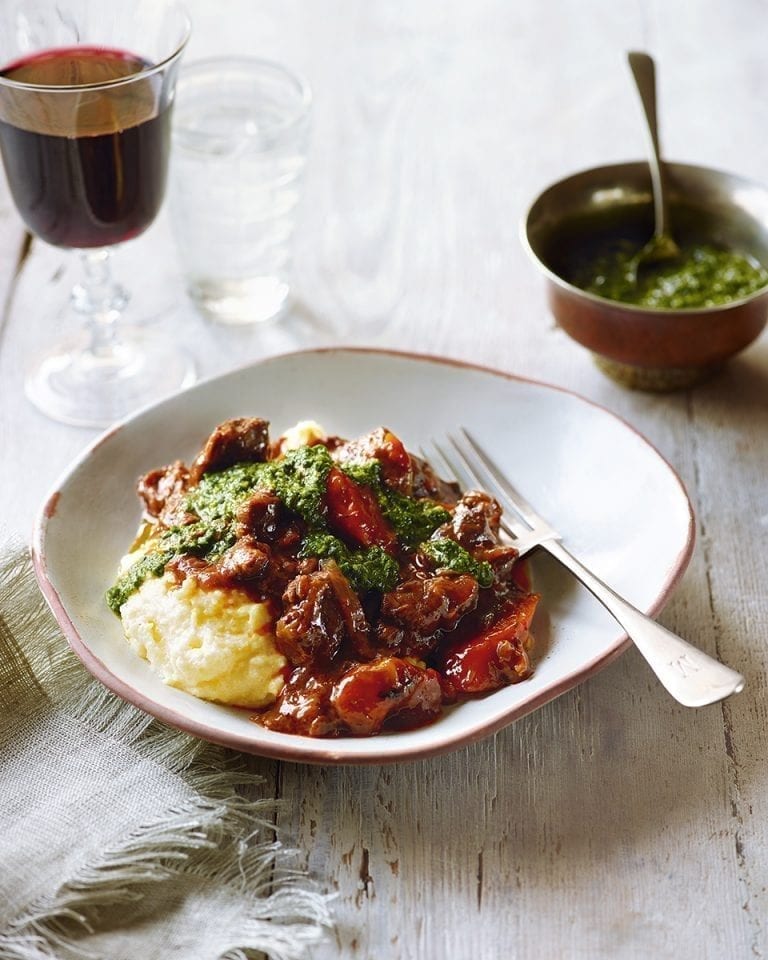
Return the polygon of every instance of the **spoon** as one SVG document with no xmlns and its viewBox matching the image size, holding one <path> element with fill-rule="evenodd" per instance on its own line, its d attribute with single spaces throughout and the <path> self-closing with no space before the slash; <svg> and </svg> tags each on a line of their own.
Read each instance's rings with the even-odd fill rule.
<svg viewBox="0 0 768 960">
<path fill-rule="evenodd" d="M 653 236 L 632 261 L 629 268 L 636 283 L 639 272 L 645 267 L 679 257 L 681 252 L 670 231 L 669 212 L 667 197 L 666 172 L 660 153 L 657 119 L 655 65 L 651 56 L 642 52 L 628 52 L 628 60 L 643 107 L 651 143 L 651 154 L 649 158 L 654 204 L 655 227 Z"/>
</svg>

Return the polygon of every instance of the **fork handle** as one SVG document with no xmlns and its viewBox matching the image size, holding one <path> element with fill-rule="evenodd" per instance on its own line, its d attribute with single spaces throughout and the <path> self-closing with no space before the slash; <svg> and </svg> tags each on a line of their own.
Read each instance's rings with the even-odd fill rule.
<svg viewBox="0 0 768 960">
<path fill-rule="evenodd" d="M 548 540 L 539 544 L 565 566 L 607 609 L 626 632 L 668 692 L 684 706 L 697 707 L 716 702 L 743 689 L 746 681 L 740 674 L 694 647 L 641 612 L 616 593 L 578 560 L 558 540 Z"/>
</svg>

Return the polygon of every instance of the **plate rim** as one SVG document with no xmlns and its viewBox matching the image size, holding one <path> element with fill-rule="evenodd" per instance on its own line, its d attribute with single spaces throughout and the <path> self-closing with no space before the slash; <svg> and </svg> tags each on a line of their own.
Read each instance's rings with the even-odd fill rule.
<svg viewBox="0 0 768 960">
<path fill-rule="evenodd" d="M 191 719 L 158 702 L 115 674 L 90 648 L 75 626 L 48 573 L 45 546 L 47 526 L 56 513 L 62 487 L 98 447 L 147 412 L 177 400 L 179 396 L 274 361 L 320 354 L 361 354 L 432 363 L 489 374 L 504 380 L 533 385 L 565 394 L 608 415 L 636 435 L 667 468 L 682 495 L 688 514 L 686 540 L 671 563 L 665 580 L 654 601 L 644 612 L 653 617 L 662 609 L 687 568 L 695 546 L 696 524 L 692 503 L 682 479 L 666 457 L 639 430 L 620 415 L 571 389 L 466 360 L 433 354 L 365 346 L 322 346 L 278 353 L 242 364 L 201 380 L 185 389 L 142 407 L 109 427 L 84 448 L 61 473 L 49 490 L 35 516 L 30 550 L 34 572 L 40 588 L 69 646 L 94 678 L 123 700 L 169 726 L 206 741 L 266 758 L 315 765 L 379 765 L 423 760 L 457 750 L 490 736 L 590 678 L 626 651 L 633 644 L 626 634 L 620 635 L 612 647 L 495 719 L 477 722 L 455 737 L 439 738 L 422 746 L 406 747 L 379 755 L 367 748 L 356 750 L 352 745 L 358 740 L 367 743 L 377 738 L 344 738 L 344 751 L 334 749 L 335 740 L 284 734 L 285 743 L 262 743 L 235 732 L 224 733 L 202 721 Z M 312 754 L 306 754 L 306 742 L 313 744 Z"/>
</svg>

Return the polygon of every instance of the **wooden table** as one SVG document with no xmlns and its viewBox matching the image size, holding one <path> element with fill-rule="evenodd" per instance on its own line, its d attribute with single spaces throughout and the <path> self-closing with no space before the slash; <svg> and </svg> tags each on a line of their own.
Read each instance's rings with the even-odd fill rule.
<svg viewBox="0 0 768 960">
<path fill-rule="evenodd" d="M 670 159 L 708 164 L 764 180 L 768 171 L 766 13 L 757 2 L 650 0 L 629 6 L 598 0 L 373 2 L 189 1 L 196 30 L 187 59 L 218 53 L 266 55 L 304 71 L 316 93 L 311 164 L 297 253 L 297 307 L 278 327 L 244 334 L 206 326 L 184 299 L 166 215 L 116 256 L 118 274 L 135 292 L 134 309 L 154 313 L 155 323 L 186 338 L 206 374 L 283 350 L 333 343 L 391 346 L 464 358 L 567 387 L 619 413 L 650 439 L 679 471 L 698 513 L 698 540 L 692 563 L 660 620 L 746 674 L 746 692 L 720 705 L 692 712 L 671 701 L 633 650 L 581 686 L 484 742 L 436 760 L 398 767 L 326 769 L 254 760 L 286 802 L 282 824 L 297 841 L 321 886 L 337 893 L 335 939 L 314 957 L 385 958 L 748 958 L 768 955 L 768 759 L 766 674 L 768 553 L 768 339 L 758 340 L 717 378 L 693 391 L 664 396 L 625 392 L 598 372 L 587 353 L 567 339 L 547 314 L 540 280 L 521 248 L 517 226 L 529 200 L 544 185 L 577 168 L 644 156 L 646 143 L 624 55 L 628 48 L 650 49 L 660 65 L 662 139 Z M 28 539 L 34 511 L 57 475 L 94 434 L 47 421 L 23 395 L 23 369 L 73 321 L 63 305 L 77 265 L 70 253 L 27 241 L 4 187 L 0 202 L 0 517 L 6 529 Z"/>
</svg>

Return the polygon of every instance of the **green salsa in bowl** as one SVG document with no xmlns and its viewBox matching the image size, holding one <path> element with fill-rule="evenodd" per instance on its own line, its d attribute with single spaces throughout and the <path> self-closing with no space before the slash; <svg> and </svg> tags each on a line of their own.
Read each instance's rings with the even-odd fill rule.
<svg viewBox="0 0 768 960">
<path fill-rule="evenodd" d="M 679 164 L 667 164 L 671 195 L 671 224 L 682 253 L 678 259 L 637 267 L 637 255 L 653 233 L 653 196 L 647 163 L 626 163 L 584 171 L 552 185 L 535 200 L 523 223 L 523 241 L 545 276 L 549 303 L 556 320 L 568 335 L 591 351 L 602 370 L 626 386 L 651 390 L 667 390 L 686 387 L 707 378 L 760 334 L 768 316 L 768 189 L 743 178 L 702 167 Z"/>
<path fill-rule="evenodd" d="M 768 285 L 768 271 L 752 257 L 739 251 L 715 246 L 710 243 L 689 242 L 681 247 L 679 257 L 651 264 L 638 271 L 638 258 L 642 248 L 631 242 L 620 239 L 607 245 L 592 258 L 576 263 L 570 281 L 582 289 L 610 300 L 656 309 L 695 309 L 720 306 L 749 296 Z"/>
</svg>

